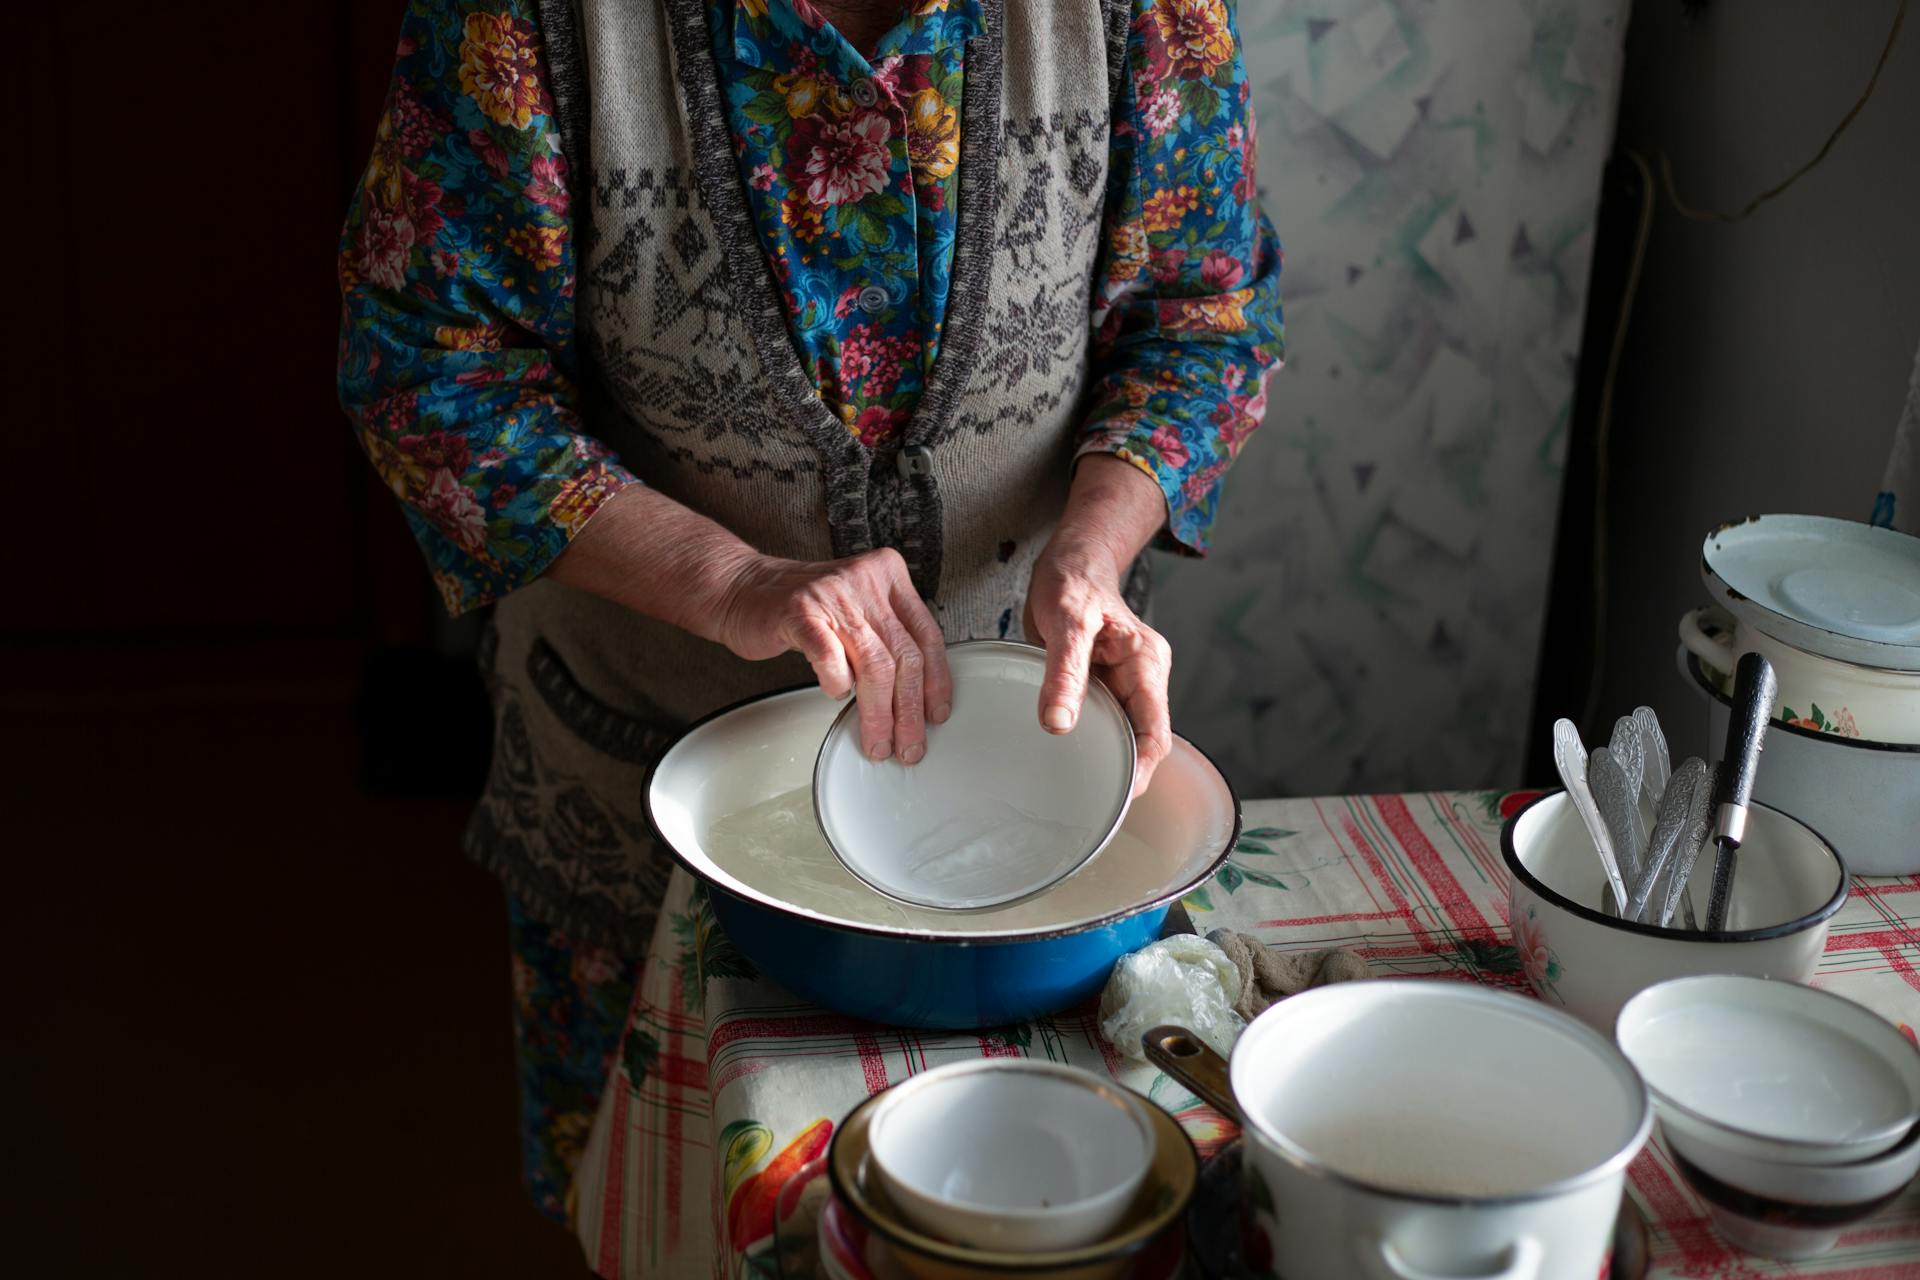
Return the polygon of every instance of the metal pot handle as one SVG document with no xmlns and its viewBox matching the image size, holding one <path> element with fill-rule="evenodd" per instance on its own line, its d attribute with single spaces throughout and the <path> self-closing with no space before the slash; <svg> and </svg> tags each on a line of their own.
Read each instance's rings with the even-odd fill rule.
<svg viewBox="0 0 1920 1280">
<path fill-rule="evenodd" d="M 1679 638 L 1686 649 L 1717 670 L 1729 674 L 1734 670 L 1738 658 L 1733 651 L 1734 620 L 1727 611 L 1716 606 L 1707 606 L 1689 611 L 1681 616 L 1678 626 Z M 1711 625 L 1726 638 L 1721 639 L 1708 634 L 1702 625 L 1703 622 Z"/>
<path fill-rule="evenodd" d="M 1372 1280 L 1442 1280 L 1441 1275 L 1410 1265 L 1389 1242 L 1376 1238 L 1355 1241 L 1363 1269 Z M 1496 1271 L 1473 1273 L 1472 1280 L 1536 1280 L 1545 1259 L 1545 1249 L 1539 1241 L 1531 1237 L 1521 1237 L 1503 1252 Z M 1463 1276 L 1467 1273 L 1450 1270 L 1443 1274 L 1449 1278 Z"/>
<path fill-rule="evenodd" d="M 1154 1027 L 1142 1035 L 1143 1048 L 1149 1061 L 1185 1086 L 1203 1101 L 1236 1123 L 1242 1122 L 1231 1088 L 1227 1061 L 1190 1030 L 1179 1025 L 1167 1024 Z"/>
</svg>

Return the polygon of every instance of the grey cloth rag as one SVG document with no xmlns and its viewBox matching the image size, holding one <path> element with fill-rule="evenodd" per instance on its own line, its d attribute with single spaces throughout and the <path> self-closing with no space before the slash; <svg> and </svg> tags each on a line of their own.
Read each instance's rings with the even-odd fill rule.
<svg viewBox="0 0 1920 1280">
<path fill-rule="evenodd" d="M 1339 982 L 1367 979 L 1371 974 L 1364 960 L 1352 950 L 1338 948 L 1317 952 L 1276 953 L 1252 935 L 1217 928 L 1206 937 L 1222 949 L 1232 961 L 1240 974 L 1240 993 L 1233 1010 L 1249 1022 L 1277 1002 L 1300 991 Z"/>
</svg>

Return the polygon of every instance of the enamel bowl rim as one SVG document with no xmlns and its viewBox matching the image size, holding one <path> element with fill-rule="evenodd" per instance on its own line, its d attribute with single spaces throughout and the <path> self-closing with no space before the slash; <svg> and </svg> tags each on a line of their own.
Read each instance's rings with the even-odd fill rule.
<svg viewBox="0 0 1920 1280">
<path fill-rule="evenodd" d="M 1844 1151 L 1891 1137 L 1891 1144 L 1854 1160 L 1805 1165 L 1810 1168 L 1838 1168 L 1869 1163 L 1905 1146 L 1915 1130 L 1920 1130 L 1920 1098 L 1909 1081 L 1909 1110 L 1903 1122 L 1888 1125 L 1845 1142 L 1785 1137 L 1752 1129 L 1710 1116 L 1660 1090 L 1642 1071 L 1641 1076 L 1657 1109 L 1671 1110 L 1698 1127 L 1748 1143 L 1799 1151 Z M 1784 999 L 1834 1001 L 1885 1026 L 1888 1042 L 1899 1042 L 1908 1056 L 1920 1060 L 1920 1051 L 1872 1009 L 1835 993 L 1794 981 L 1748 974 L 1694 974 L 1671 978 L 1649 986 L 1627 1000 L 1616 1019 L 1614 1039 L 1620 1041 L 1620 1027 L 1634 1006 L 1674 987 L 1731 983 L 1742 986 L 1764 983 L 1787 994 Z M 1771 1161 L 1749 1153 L 1743 1157 L 1763 1163 L 1795 1163 L 1790 1161 Z M 1866 1048 L 1884 1063 L 1891 1061 L 1868 1044 Z M 1619 1050 L 1631 1060 L 1631 1056 L 1622 1043 Z"/>
<path fill-rule="evenodd" d="M 1132 1224 L 1123 1223 L 1105 1238 L 1072 1250 L 1024 1253 L 1010 1253 L 966 1247 L 928 1236 L 876 1207 L 860 1185 L 870 1175 L 867 1168 L 872 1159 L 870 1136 L 871 1112 L 885 1092 L 865 1098 L 847 1113 L 832 1135 L 827 1154 L 827 1171 L 833 1194 L 856 1220 L 895 1246 L 952 1264 L 1016 1272 L 1047 1272 L 1108 1262 L 1138 1254 L 1170 1228 L 1181 1225 L 1199 1183 L 1201 1161 L 1190 1136 L 1172 1115 L 1144 1098 L 1144 1112 L 1157 1136 L 1142 1194 L 1152 1185 L 1151 1172 L 1161 1162 L 1162 1145 L 1170 1142 L 1181 1174 L 1164 1202 Z M 859 1164 L 851 1170 L 842 1167 L 855 1156 Z M 849 1152 L 848 1144 L 858 1144 L 860 1151 Z"/>
<path fill-rule="evenodd" d="M 1920 644 L 1853 635 L 1824 622 L 1809 621 L 1780 611 L 1765 602 L 1746 595 L 1723 575 L 1726 551 L 1720 544 L 1723 538 L 1745 539 L 1792 536 L 1786 525 L 1802 526 L 1805 533 L 1825 541 L 1858 543 L 1888 538 L 1911 543 L 1920 551 L 1920 539 L 1906 532 L 1838 517 L 1789 512 L 1770 512 L 1719 523 L 1703 537 L 1698 558 L 1701 579 L 1715 600 L 1738 618 L 1748 618 L 1756 628 L 1792 647 L 1815 655 L 1893 671 L 1920 671 Z M 1818 646 L 1842 650 L 1855 658 L 1820 652 Z M 1754 527 L 1771 523 L 1771 528 L 1755 531 Z"/>
<path fill-rule="evenodd" d="M 1750 801 L 1750 808 L 1763 809 L 1804 830 L 1829 857 L 1838 876 L 1837 888 L 1821 906 L 1792 920 L 1773 925 L 1738 930 L 1696 931 L 1668 928 L 1637 921 L 1626 921 L 1572 900 L 1539 878 L 1521 859 L 1514 838 L 1522 818 L 1538 806 L 1568 794 L 1563 788 L 1543 792 L 1518 809 L 1503 823 L 1500 840 L 1503 861 L 1514 880 L 1548 903 L 1583 920 L 1623 934 L 1636 934 L 1682 944 L 1711 944 L 1764 942 L 1802 933 L 1828 922 L 1846 903 L 1853 879 L 1844 859 L 1828 840 L 1807 823 L 1757 799 Z"/>
<path fill-rule="evenodd" d="M 874 938 L 913 943 L 963 947 L 1044 942 L 1085 934 L 1173 903 L 1209 881 L 1230 856 L 1243 831 L 1244 817 L 1241 801 L 1230 780 L 1203 748 L 1178 734 L 1173 734 L 1174 754 L 1186 749 L 1206 766 L 1230 812 L 1227 834 L 1220 849 L 1192 872 L 1150 897 L 1086 919 L 1031 929 L 993 933 L 949 933 L 836 919 L 808 913 L 748 885 L 721 882 L 664 836 L 654 811 L 654 785 L 661 765 L 687 739 L 716 720 L 758 703 L 820 693 L 817 683 L 799 683 L 743 698 L 714 710 L 686 725 L 649 765 L 641 785 L 643 814 L 650 834 L 675 863 L 701 884 L 804 925 Z"/>
<path fill-rule="evenodd" d="M 941 1196 L 915 1184 L 896 1170 L 885 1175 L 923 1198 L 940 1199 L 969 1216 L 990 1216 L 1024 1224 L 1043 1221 L 1063 1212 L 1086 1210 L 1122 1191 L 1136 1196 L 1153 1166 L 1157 1143 L 1152 1118 L 1144 1113 L 1145 1100 L 1083 1068 L 1044 1059 L 1016 1058 L 965 1059 L 921 1072 L 875 1096 L 882 1099 L 868 1120 L 867 1159 L 876 1171 L 888 1169 L 879 1149 L 879 1136 L 889 1115 L 950 1080 L 976 1074 L 996 1075 L 1025 1074 L 1061 1081 L 1104 1098 L 1125 1114 L 1142 1141 L 1142 1157 L 1129 1176 L 1092 1195 L 1040 1209 L 999 1206 Z"/>
<path fill-rule="evenodd" d="M 857 728 L 858 698 L 848 698 L 833 719 L 815 757 L 810 783 L 814 808 L 822 835 L 839 864 L 877 894 L 907 905 L 959 913 L 994 910 L 1024 902 L 1060 884 L 1108 847 L 1121 829 L 1133 800 L 1133 784 L 1138 768 L 1136 735 L 1127 713 L 1105 683 L 1089 673 L 1085 698 L 1097 704 L 1112 723 L 1118 724 L 1126 764 L 1124 781 L 1118 789 L 1118 801 L 1105 816 L 1101 833 L 1077 858 L 1064 862 L 1049 879 L 1001 896 L 957 906 L 929 897 L 913 897 L 883 885 L 843 848 L 823 797 L 834 746 L 848 734 L 850 722 Z M 1045 650 L 1039 646 L 1001 639 L 981 639 L 954 642 L 946 646 L 948 653 L 1008 652 L 1030 663 L 1037 658 L 1044 672 Z M 1090 720 L 1084 708 L 1074 727 Z"/>
</svg>

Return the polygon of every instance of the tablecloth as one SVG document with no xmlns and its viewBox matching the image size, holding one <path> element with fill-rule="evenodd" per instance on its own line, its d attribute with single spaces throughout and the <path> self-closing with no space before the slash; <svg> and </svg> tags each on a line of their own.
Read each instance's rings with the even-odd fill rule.
<svg viewBox="0 0 1920 1280">
<path fill-rule="evenodd" d="M 771 1275 L 773 1197 L 791 1173 L 824 1148 L 836 1123 L 863 1098 L 926 1068 L 969 1057 L 1029 1055 L 1103 1070 L 1173 1113 L 1206 1155 L 1233 1137 L 1233 1127 L 1156 1069 L 1127 1062 L 1099 1036 L 1093 1006 L 982 1033 L 939 1033 L 890 1028 L 827 1012 L 758 977 L 715 925 L 702 889 L 677 872 L 585 1154 L 573 1208 L 586 1259 L 601 1276 L 681 1280 Z M 1255 933 L 1276 950 L 1353 947 L 1377 974 L 1475 981 L 1524 993 L 1528 985 L 1507 928 L 1507 875 L 1498 847 L 1502 818 L 1534 793 L 1458 792 L 1249 802 L 1244 836 L 1216 878 L 1183 900 L 1199 932 L 1223 927 Z M 1810 1263 L 1768 1263 L 1733 1250 L 1713 1233 L 1703 1209 L 1656 1140 L 1630 1168 L 1629 1191 L 1651 1226 L 1654 1277 L 1826 1276 L 1878 1280 L 1920 1276 L 1920 1186 L 1844 1237 L 1834 1253 Z M 1833 924 L 1815 983 L 1872 1007 L 1912 1034 L 1920 1022 L 1920 876 L 1861 880 Z"/>
</svg>

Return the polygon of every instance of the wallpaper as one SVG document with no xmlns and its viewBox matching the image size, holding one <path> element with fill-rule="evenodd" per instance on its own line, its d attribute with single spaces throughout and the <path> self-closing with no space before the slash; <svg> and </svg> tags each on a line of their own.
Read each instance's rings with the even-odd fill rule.
<svg viewBox="0 0 1920 1280">
<path fill-rule="evenodd" d="M 1214 552 L 1206 562 L 1159 561 L 1154 620 L 1175 645 L 1175 727 L 1213 755 L 1246 796 L 1503 785 L 1518 776 L 1542 623 L 1601 170 L 1611 145 L 1627 0 L 1240 0 L 1238 15 L 1256 99 L 1262 201 L 1284 241 L 1288 366 L 1275 378 L 1267 420 L 1230 475 Z"/>
</svg>

